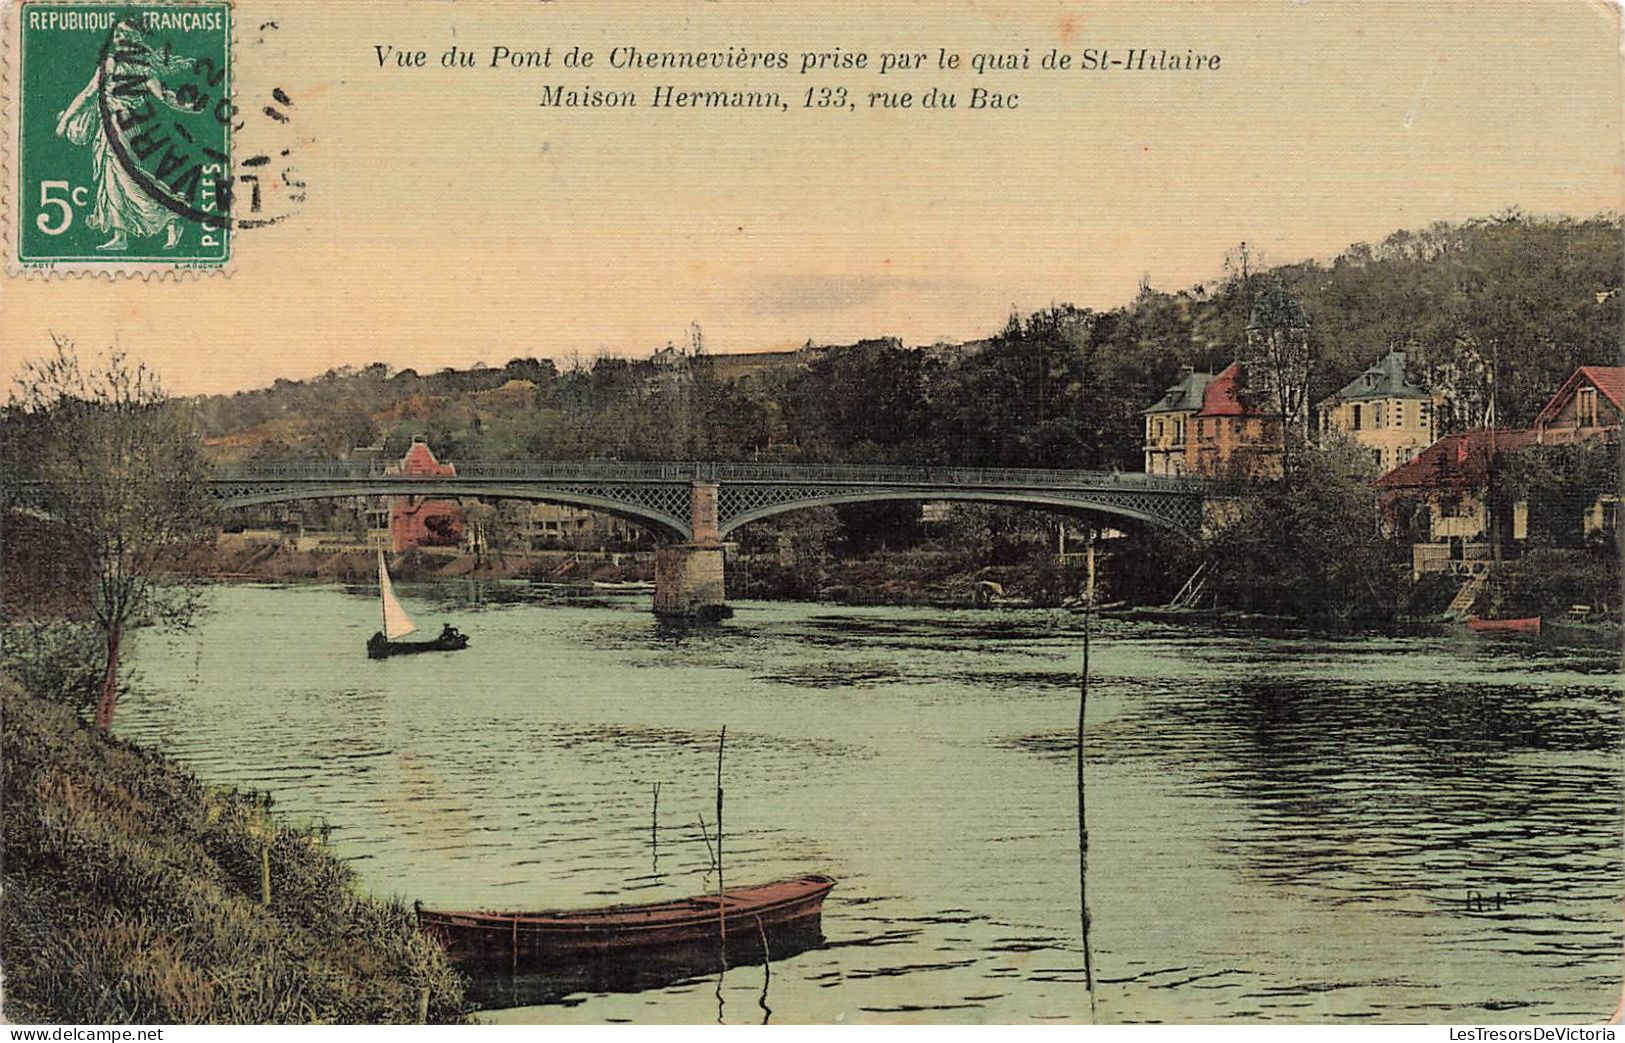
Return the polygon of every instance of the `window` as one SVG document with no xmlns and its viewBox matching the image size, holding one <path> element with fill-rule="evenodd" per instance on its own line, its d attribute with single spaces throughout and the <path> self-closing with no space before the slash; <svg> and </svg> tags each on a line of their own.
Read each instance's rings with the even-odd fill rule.
<svg viewBox="0 0 1625 1043">
<path fill-rule="evenodd" d="M 1379 449 L 1374 449 L 1370 451 L 1373 464 L 1380 468 L 1383 466 L 1383 452 Z"/>
<path fill-rule="evenodd" d="M 1351 430 L 1356 431 L 1362 430 L 1362 408 L 1360 404 L 1353 404 L 1351 407 Z"/>
<path fill-rule="evenodd" d="M 1593 387 L 1583 387 L 1577 392 L 1576 403 L 1577 426 L 1590 427 L 1597 425 L 1597 389 Z"/>
</svg>

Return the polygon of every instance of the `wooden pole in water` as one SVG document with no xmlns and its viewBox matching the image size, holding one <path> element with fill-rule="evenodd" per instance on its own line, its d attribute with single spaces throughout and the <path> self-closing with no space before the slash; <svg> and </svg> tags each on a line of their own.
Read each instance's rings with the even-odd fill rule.
<svg viewBox="0 0 1625 1043">
<path fill-rule="evenodd" d="M 725 1023 L 724 1010 L 723 981 L 727 970 L 726 947 L 726 914 L 723 872 L 723 801 L 722 768 L 726 726 L 724 725 L 719 734 L 716 779 L 716 812 L 717 832 L 715 856 L 715 863 L 717 874 L 719 929 L 719 970 L 715 991 L 718 1010 L 717 1021 L 719 1025 Z"/>
<path fill-rule="evenodd" d="M 721 730 L 719 737 L 716 777 L 716 820 L 717 826 L 716 849 L 716 859 L 719 905 L 719 937 L 724 948 L 723 955 L 724 967 L 726 962 L 725 955 L 726 935 L 724 885 L 723 872 L 723 799 L 722 770 L 726 725 Z"/>
<path fill-rule="evenodd" d="M 1085 784 L 1085 736 L 1087 703 L 1089 689 L 1091 629 L 1095 600 L 1095 539 L 1091 529 L 1086 547 L 1086 579 L 1084 605 L 1083 650 L 1076 741 L 1076 782 L 1079 852 L 1080 911 L 1086 989 L 1088 993 L 1092 1022 L 1097 1016 L 1090 940 L 1091 922 L 1087 896 L 1088 837 L 1086 817 Z"/>
<path fill-rule="evenodd" d="M 653 797 L 651 821 L 651 847 L 653 871 L 658 874 L 658 805 L 661 783 L 657 782 L 652 784 Z"/>
<path fill-rule="evenodd" d="M 262 841 L 261 852 L 261 896 L 260 905 L 268 907 L 271 903 L 271 876 L 269 856 L 269 841 Z"/>
</svg>

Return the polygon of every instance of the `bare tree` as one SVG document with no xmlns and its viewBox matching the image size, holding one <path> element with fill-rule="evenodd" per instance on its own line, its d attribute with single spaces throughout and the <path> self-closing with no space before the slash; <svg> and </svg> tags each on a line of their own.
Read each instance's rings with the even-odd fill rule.
<svg viewBox="0 0 1625 1043">
<path fill-rule="evenodd" d="M 469 500 L 461 503 L 465 525 L 465 541 L 474 554 L 477 568 L 489 565 L 501 568 L 511 547 L 513 526 L 504 503 Z"/>
<path fill-rule="evenodd" d="M 83 598 L 102 635 L 103 658 L 95 722 L 104 730 L 109 728 L 119 693 L 120 656 L 128 627 L 146 622 L 186 625 L 195 605 L 196 588 L 175 576 L 179 558 L 207 533 L 211 514 L 200 445 L 179 405 L 168 398 L 154 373 L 143 364 L 132 365 L 122 352 L 111 351 L 90 360 L 82 359 L 71 340 L 53 335 L 54 353 L 24 363 L 4 410 L 8 498 L 29 506 L 60 528 L 67 553 L 75 557 L 90 588 Z"/>
<path fill-rule="evenodd" d="M 1271 412 L 1278 426 L 1283 477 L 1291 477 L 1296 449 L 1307 443 L 1309 430 L 1309 387 L 1314 354 L 1309 322 L 1296 299 L 1278 281 L 1260 293 L 1253 306 L 1245 336 L 1242 358 L 1247 390 L 1261 398 L 1261 404 Z"/>
</svg>

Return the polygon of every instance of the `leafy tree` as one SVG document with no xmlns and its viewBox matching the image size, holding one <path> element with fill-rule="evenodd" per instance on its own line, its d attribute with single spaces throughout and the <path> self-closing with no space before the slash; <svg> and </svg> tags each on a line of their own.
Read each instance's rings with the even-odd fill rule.
<svg viewBox="0 0 1625 1043">
<path fill-rule="evenodd" d="M 167 579 L 180 557 L 208 533 L 211 513 L 199 443 L 183 410 L 166 396 L 155 374 L 143 365 L 132 366 L 117 350 L 86 362 L 69 340 L 56 337 L 54 354 L 24 363 L 3 414 L 7 445 L 5 474 L 13 497 L 34 507 L 60 525 L 65 551 L 76 558 L 91 587 L 85 600 L 102 636 L 96 722 L 104 731 L 110 726 L 119 692 L 119 671 L 126 629 L 147 620 L 185 626 L 194 608 L 193 588 Z"/>
<path fill-rule="evenodd" d="M 1208 548 L 1214 588 L 1229 607 L 1284 614 L 1325 623 L 1375 623 L 1391 621 L 1397 615 L 1405 573 L 1395 545 L 1383 538 L 1369 459 L 1350 444 L 1329 451 L 1301 456 L 1293 482 L 1275 484 L 1235 503 L 1236 518 L 1213 537 Z"/>
<path fill-rule="evenodd" d="M 1496 489 L 1495 514 L 1508 518 L 1517 502 L 1528 504 L 1528 537 L 1533 544 L 1552 547 L 1579 548 L 1585 544 L 1584 518 L 1586 510 L 1605 494 L 1621 495 L 1625 481 L 1620 470 L 1617 444 L 1597 442 L 1565 445 L 1531 445 L 1504 457 Z"/>
</svg>

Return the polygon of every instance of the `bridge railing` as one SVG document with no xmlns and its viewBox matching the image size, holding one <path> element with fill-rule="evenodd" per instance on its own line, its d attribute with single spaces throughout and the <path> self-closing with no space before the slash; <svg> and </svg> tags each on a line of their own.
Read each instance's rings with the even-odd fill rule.
<svg viewBox="0 0 1625 1043">
<path fill-rule="evenodd" d="M 377 479 L 407 482 L 448 478 L 496 481 L 565 480 L 664 482 L 706 481 L 799 484 L 812 483 L 1071 488 L 1137 488 L 1173 492 L 1202 490 L 1205 483 L 1200 478 L 1159 476 L 1133 472 L 1013 468 L 977 468 L 875 464 L 764 464 L 760 463 L 575 461 L 458 463 L 456 476 L 412 475 L 393 474 L 390 467 L 370 461 L 304 461 L 216 467 L 215 480 L 302 481 Z"/>
<path fill-rule="evenodd" d="M 724 481 L 802 483 L 814 482 L 980 486 L 1074 487 L 1125 486 L 1174 490 L 1200 488 L 1200 482 L 1133 472 L 1020 468 L 982 468 L 911 465 L 887 465 L 812 464 L 790 465 L 745 463 L 700 465 L 713 468 L 716 479 Z"/>
<path fill-rule="evenodd" d="M 334 479 L 442 480 L 452 478 L 523 480 L 530 479 L 569 479 L 671 481 L 689 481 L 693 479 L 695 465 L 691 463 L 588 461 L 457 463 L 455 475 L 402 475 L 391 465 L 367 461 L 299 461 L 216 466 L 212 473 L 216 480 L 270 480 L 315 481 Z"/>
</svg>

